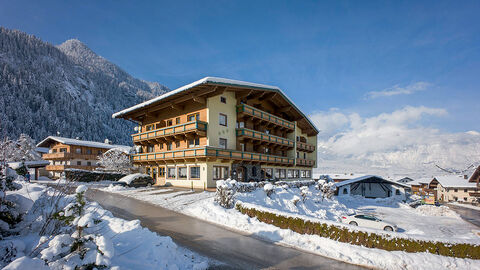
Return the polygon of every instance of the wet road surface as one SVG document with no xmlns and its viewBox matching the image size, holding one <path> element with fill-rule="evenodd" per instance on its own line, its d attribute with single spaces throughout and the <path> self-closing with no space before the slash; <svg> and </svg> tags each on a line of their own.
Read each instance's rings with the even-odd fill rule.
<svg viewBox="0 0 480 270">
<path fill-rule="evenodd" d="M 448 207 L 453 210 L 461 216 L 461 218 L 470 223 L 477 226 L 478 227 L 480 227 L 480 211 L 478 210 L 464 207 L 451 204 L 447 204 Z"/>
<path fill-rule="evenodd" d="M 229 269 L 260 269 L 264 268 L 273 269 L 365 269 L 365 268 L 283 246 L 279 245 L 226 229 L 226 228 L 163 208 L 131 198 L 98 190 L 89 190 L 86 195 L 88 199 L 96 201 L 116 216 L 128 220 L 139 219 L 142 225 L 162 235 L 170 236 L 177 244 L 203 255 L 227 264 Z"/>
</svg>

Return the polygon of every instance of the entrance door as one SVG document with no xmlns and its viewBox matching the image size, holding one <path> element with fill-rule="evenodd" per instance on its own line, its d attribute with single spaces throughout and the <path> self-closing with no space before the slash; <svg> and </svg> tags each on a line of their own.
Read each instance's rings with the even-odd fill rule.
<svg viewBox="0 0 480 270">
<path fill-rule="evenodd" d="M 245 182 L 245 174 L 246 172 L 244 167 L 238 167 L 237 170 L 238 177 L 238 181 Z"/>
</svg>

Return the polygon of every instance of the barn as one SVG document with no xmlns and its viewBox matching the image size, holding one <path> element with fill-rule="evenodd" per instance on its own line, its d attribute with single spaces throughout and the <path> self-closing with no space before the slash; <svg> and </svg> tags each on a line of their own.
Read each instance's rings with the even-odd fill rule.
<svg viewBox="0 0 480 270">
<path fill-rule="evenodd" d="M 410 189 L 407 185 L 397 182 L 387 180 L 379 176 L 371 175 L 364 176 L 348 180 L 336 183 L 335 182 L 336 190 L 336 195 L 341 196 L 355 195 L 359 195 L 368 198 L 383 198 L 397 196 L 401 197 L 402 199 L 406 199 L 406 192 Z"/>
</svg>

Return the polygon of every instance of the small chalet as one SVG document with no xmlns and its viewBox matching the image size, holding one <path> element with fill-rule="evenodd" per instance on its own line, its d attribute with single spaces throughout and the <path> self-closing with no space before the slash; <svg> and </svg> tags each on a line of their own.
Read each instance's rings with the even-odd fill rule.
<svg viewBox="0 0 480 270">
<path fill-rule="evenodd" d="M 368 198 L 382 198 L 398 196 L 402 198 L 402 199 L 406 199 L 406 192 L 411 188 L 404 184 L 388 180 L 378 176 L 370 175 L 364 176 L 348 180 L 336 183 L 336 194 L 339 196 L 355 195 L 359 195 Z"/>
<path fill-rule="evenodd" d="M 445 176 L 437 176 L 431 181 L 430 186 L 436 190 L 436 199 L 443 202 L 451 202 L 455 201 L 468 202 L 475 202 L 476 198 L 475 194 L 478 194 L 478 190 L 476 182 L 469 182 L 464 175 L 447 175 Z"/>
</svg>

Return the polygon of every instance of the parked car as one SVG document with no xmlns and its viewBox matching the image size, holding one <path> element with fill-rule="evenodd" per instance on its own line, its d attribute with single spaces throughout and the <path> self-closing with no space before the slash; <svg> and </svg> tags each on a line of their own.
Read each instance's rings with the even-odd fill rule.
<svg viewBox="0 0 480 270">
<path fill-rule="evenodd" d="M 355 226 L 360 226 L 383 230 L 388 231 L 397 231 L 398 229 L 396 225 L 391 223 L 386 222 L 372 215 L 360 214 L 353 214 L 346 216 L 342 216 L 342 222 L 345 223 Z"/>
<path fill-rule="evenodd" d="M 131 174 L 124 177 L 118 180 L 117 182 L 113 183 L 113 185 L 125 186 L 132 187 L 144 187 L 149 186 L 154 184 L 154 181 L 152 177 L 148 175 L 139 173 L 135 173 L 137 174 Z"/>
</svg>

